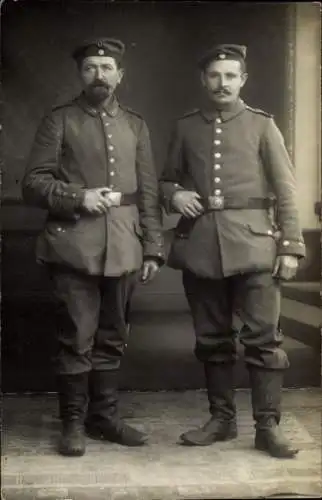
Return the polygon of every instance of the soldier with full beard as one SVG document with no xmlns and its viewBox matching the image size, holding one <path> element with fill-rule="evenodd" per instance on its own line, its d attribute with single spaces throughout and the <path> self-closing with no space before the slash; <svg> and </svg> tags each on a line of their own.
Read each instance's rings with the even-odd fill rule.
<svg viewBox="0 0 322 500">
<path fill-rule="evenodd" d="M 81 45 L 73 54 L 84 90 L 76 99 L 55 108 L 45 117 L 38 130 L 23 183 L 23 195 L 27 202 L 48 210 L 48 221 L 37 243 L 37 259 L 47 265 L 62 312 L 59 316 L 57 370 L 60 413 L 63 423 L 59 452 L 64 455 L 79 456 L 85 453 L 84 429 L 92 437 L 131 446 L 143 445 L 147 438 L 145 434 L 127 425 L 119 418 L 117 408 L 117 387 L 121 357 L 126 347 L 129 333 L 129 302 L 138 279 L 147 282 L 153 278 L 164 261 L 157 179 L 147 125 L 140 115 L 119 103 L 114 93 L 124 74 L 122 63 L 125 46 L 120 40 L 100 39 Z"/>
</svg>

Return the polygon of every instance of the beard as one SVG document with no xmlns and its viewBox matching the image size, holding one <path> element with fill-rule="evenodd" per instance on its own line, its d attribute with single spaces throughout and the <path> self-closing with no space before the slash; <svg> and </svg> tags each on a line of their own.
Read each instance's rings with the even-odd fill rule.
<svg viewBox="0 0 322 500">
<path fill-rule="evenodd" d="M 108 85 L 104 83 L 100 82 L 95 82 L 93 83 L 87 87 L 86 92 L 85 90 L 88 100 L 94 105 L 98 105 L 112 95 L 113 89 Z"/>
</svg>

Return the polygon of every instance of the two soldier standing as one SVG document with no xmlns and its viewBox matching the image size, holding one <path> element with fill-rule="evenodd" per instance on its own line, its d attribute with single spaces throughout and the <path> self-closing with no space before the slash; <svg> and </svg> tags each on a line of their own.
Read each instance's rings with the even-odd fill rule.
<svg viewBox="0 0 322 500">
<path fill-rule="evenodd" d="M 245 361 L 249 370 L 254 418 L 256 425 L 255 447 L 277 457 L 292 458 L 298 451 L 281 435 L 280 427 L 283 372 L 289 365 L 286 353 L 281 348 L 283 338 L 279 328 L 280 304 L 280 279 L 290 279 L 295 275 L 299 258 L 304 257 L 305 251 L 296 208 L 294 172 L 280 132 L 271 116 L 247 106 L 238 96 L 247 79 L 245 46 L 223 45 L 212 48 L 200 61 L 201 79 L 207 100 L 201 107 L 178 120 L 170 145 L 167 162 L 158 186 L 147 126 L 141 117 L 118 102 L 114 93 L 123 76 L 122 59 L 125 46 L 118 40 L 104 39 L 85 44 L 74 53 L 84 87 L 83 93 L 73 101 L 55 109 L 45 118 L 38 131 L 23 183 L 25 201 L 47 209 L 49 214 L 46 228 L 38 240 L 37 258 L 47 265 L 63 310 L 57 359 L 58 389 L 63 426 L 59 450 L 64 455 L 81 455 L 85 452 L 84 429 L 91 436 L 130 446 L 142 445 L 148 436 L 127 425 L 119 418 L 117 410 L 117 386 L 120 364 L 129 332 L 129 305 L 137 280 L 150 281 L 165 261 L 160 211 L 159 190 L 165 210 L 181 214 L 167 264 L 182 271 L 184 289 L 190 307 L 196 335 L 195 355 L 204 365 L 211 418 L 203 427 L 183 433 L 180 441 L 186 445 L 206 445 L 238 436 L 234 393 L 234 371 L 237 332 L 245 348 Z M 279 237 L 269 215 L 273 201 L 276 205 Z M 237 311 L 241 327 L 232 322 Z"/>
</svg>

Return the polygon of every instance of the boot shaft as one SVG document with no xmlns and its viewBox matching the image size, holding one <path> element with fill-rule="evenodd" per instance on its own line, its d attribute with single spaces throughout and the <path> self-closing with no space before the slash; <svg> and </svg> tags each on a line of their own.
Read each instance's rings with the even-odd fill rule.
<svg viewBox="0 0 322 500">
<path fill-rule="evenodd" d="M 89 379 L 89 395 L 88 418 L 89 421 L 98 420 L 102 419 L 107 420 L 115 419 L 118 411 L 118 386 L 119 370 L 114 370 L 98 371 L 94 370 L 90 372 Z"/>
<path fill-rule="evenodd" d="M 260 429 L 270 428 L 279 425 L 281 417 L 281 400 L 283 381 L 283 372 L 275 370 L 267 370 L 255 367 L 249 367 L 250 382 L 253 413 L 253 417 L 256 423 L 256 428 Z"/>
<path fill-rule="evenodd" d="M 59 375 L 57 379 L 60 418 L 63 420 L 82 420 L 83 422 L 86 413 L 88 397 L 88 372 L 83 372 L 85 373 Z"/>
<path fill-rule="evenodd" d="M 234 369 L 234 364 L 230 363 L 215 364 L 213 363 L 205 363 L 204 367 L 205 371 L 206 383 L 210 414 L 217 416 L 220 419 L 229 420 L 234 419 L 236 415 L 235 392 Z"/>
</svg>

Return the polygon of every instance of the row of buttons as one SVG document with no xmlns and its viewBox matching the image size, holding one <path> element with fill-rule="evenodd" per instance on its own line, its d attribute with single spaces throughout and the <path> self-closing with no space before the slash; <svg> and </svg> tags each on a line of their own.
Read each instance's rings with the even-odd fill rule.
<svg viewBox="0 0 322 500">
<path fill-rule="evenodd" d="M 216 160 L 218 161 L 222 156 L 222 155 L 219 151 L 215 151 L 213 155 Z M 215 146 L 219 146 L 223 143 L 222 142 L 219 138 L 215 138 L 213 142 Z M 214 170 L 218 172 L 221 168 L 221 164 L 217 162 L 213 165 Z M 214 182 L 215 184 L 219 184 L 221 182 L 221 178 L 219 176 L 215 176 L 214 178 Z M 221 189 L 215 189 L 213 193 L 217 196 L 221 195 L 222 193 Z M 216 127 L 215 129 L 215 133 L 219 135 L 222 133 L 222 128 Z M 216 123 L 218 124 L 222 123 L 220 118 L 216 118 Z"/>
<path fill-rule="evenodd" d="M 108 162 L 113 165 L 114 165 L 116 161 L 115 157 L 111 156 L 110 158 L 109 156 Z M 112 144 L 108 144 L 107 149 L 108 147 L 108 151 L 112 152 L 116 149 L 115 148 Z M 112 170 L 108 172 L 110 176 L 113 177 L 115 176 L 115 172 L 116 171 Z M 112 134 L 108 132 L 107 137 L 108 139 L 112 139 Z M 106 112 L 102 112 L 101 115 L 104 119 L 107 115 Z M 110 126 L 110 122 L 104 122 L 105 127 L 109 127 Z M 163 253 L 161 252 L 156 253 L 159 257 L 163 257 Z M 109 183 L 109 188 L 113 189 L 115 186 L 111 183 Z M 114 116 L 116 115 L 116 111 L 111 111 L 111 115 Z M 163 246 L 163 244 L 159 239 L 158 246 Z M 158 233 L 158 235 L 161 239 L 161 233 Z"/>
<path fill-rule="evenodd" d="M 112 165 L 114 165 L 116 161 L 115 157 L 111 156 L 108 158 L 108 162 Z M 108 147 L 108 151 L 112 152 L 116 149 L 115 148 L 113 144 L 108 144 L 107 149 Z M 114 170 L 110 170 L 109 172 L 109 176 L 112 177 L 116 176 L 115 175 L 115 171 Z M 101 113 L 102 118 L 105 118 L 107 115 L 106 111 Z M 110 122 L 104 122 L 104 126 L 107 127 L 109 127 L 110 126 Z M 107 137 L 108 139 L 112 139 L 112 134 L 108 132 Z M 115 187 L 112 183 L 109 183 L 108 187 L 112 189 Z M 112 110 L 111 113 L 112 116 L 115 116 L 116 113 L 117 112 Z"/>
</svg>

